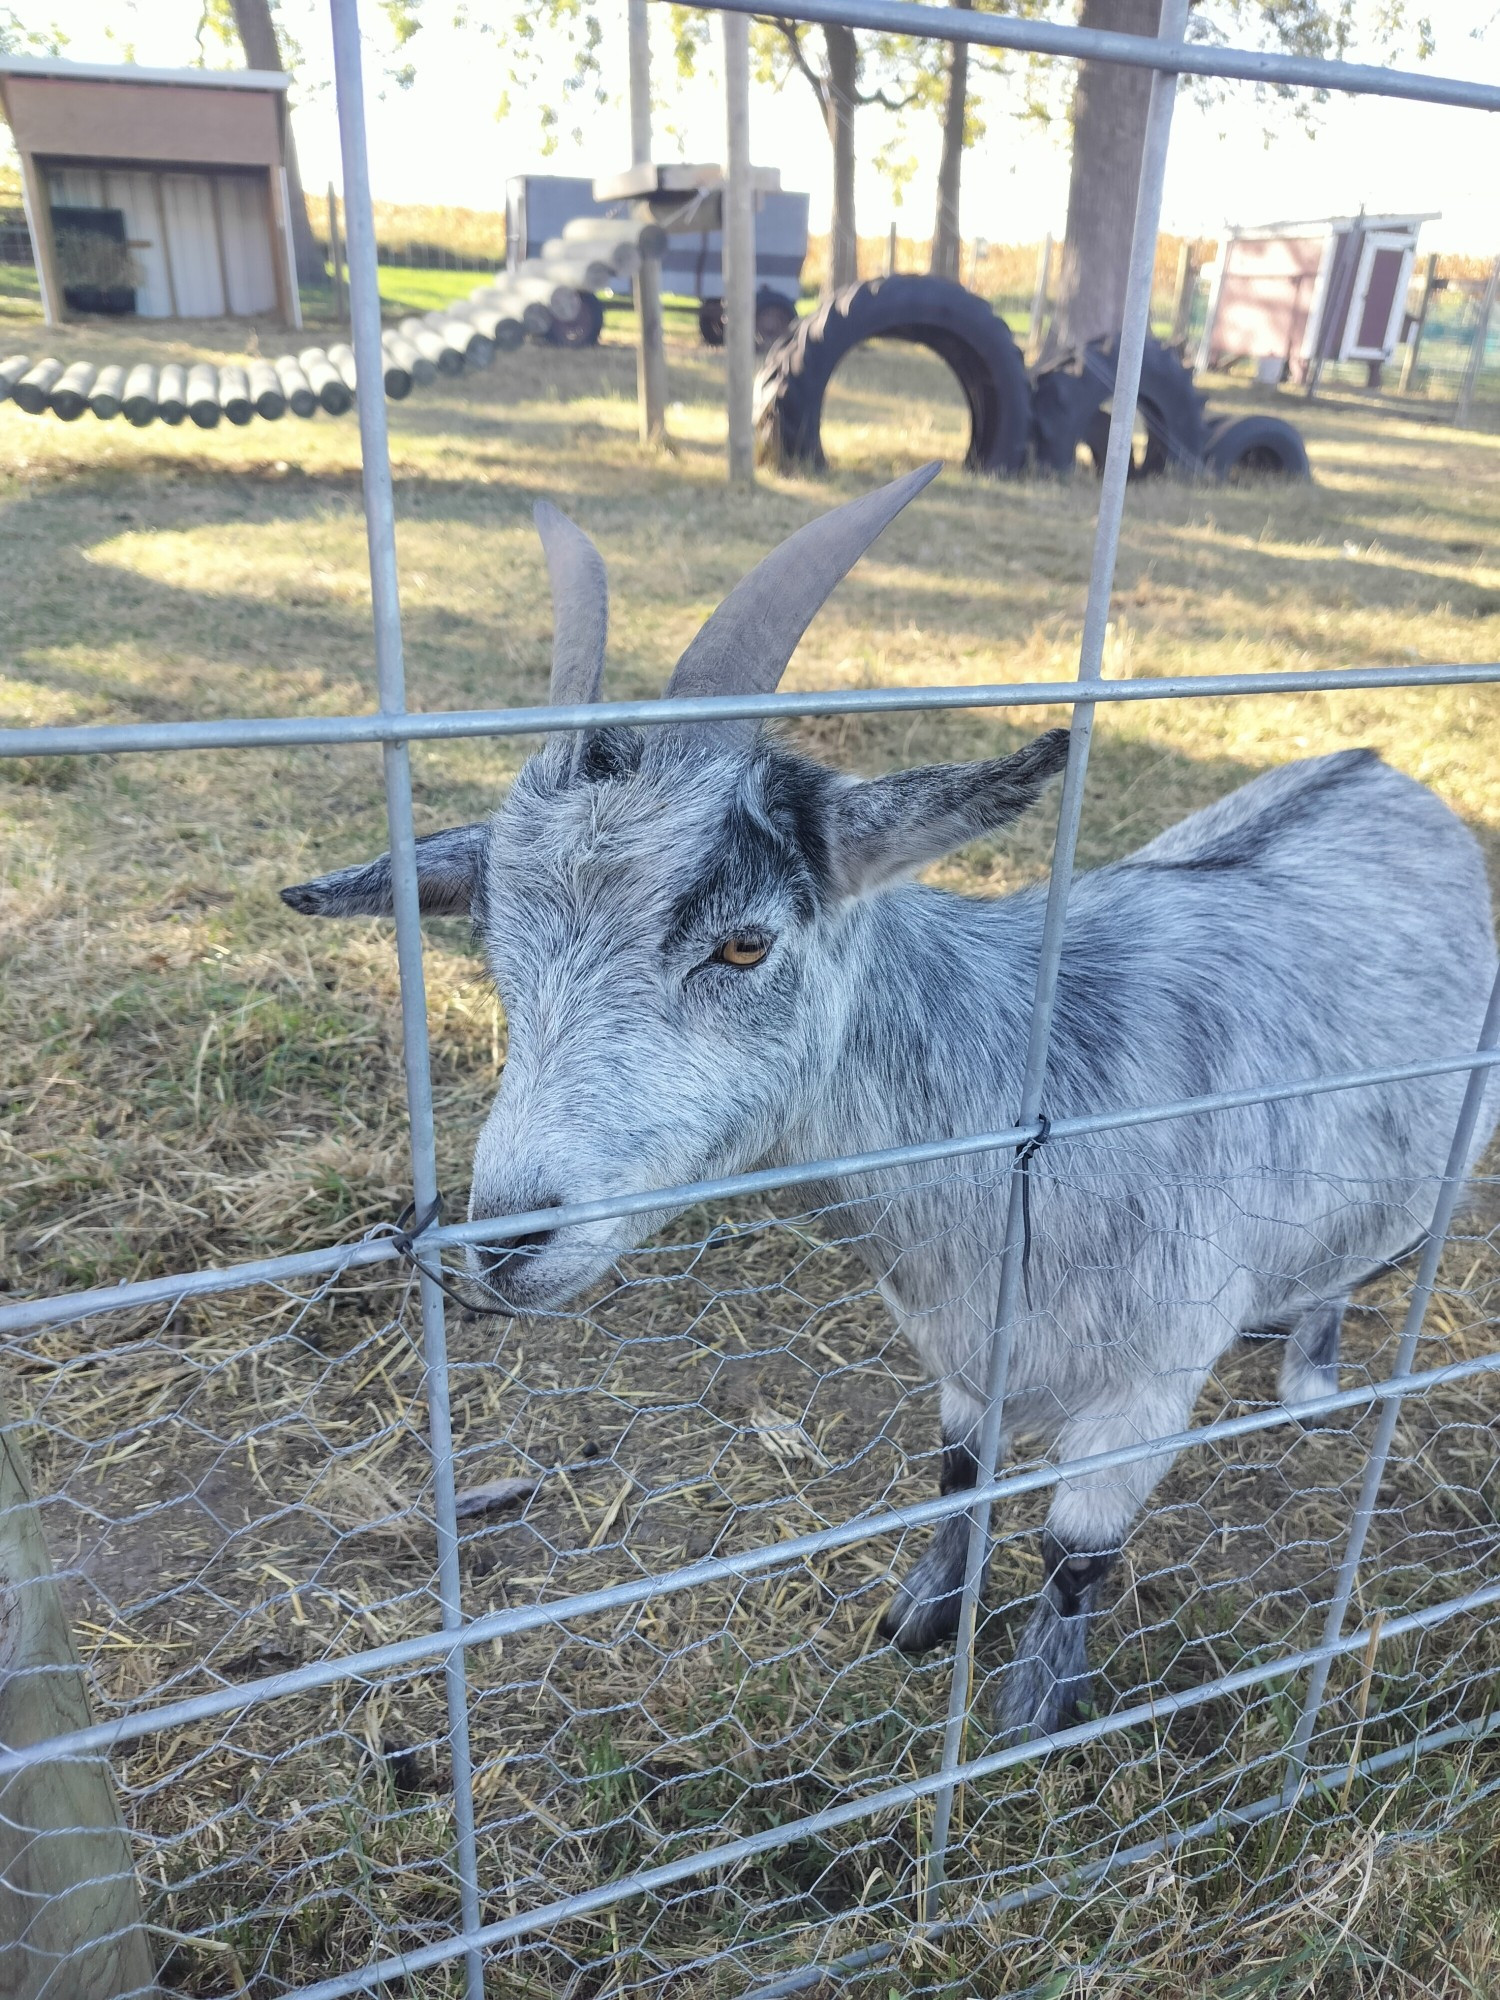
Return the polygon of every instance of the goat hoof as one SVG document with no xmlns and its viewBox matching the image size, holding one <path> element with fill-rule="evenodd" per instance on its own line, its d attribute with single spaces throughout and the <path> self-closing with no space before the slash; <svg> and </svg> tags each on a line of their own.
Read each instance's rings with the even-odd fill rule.
<svg viewBox="0 0 1500 2000">
<path fill-rule="evenodd" d="M 961 1591 L 957 1589 L 937 1597 L 919 1597 L 903 1583 L 887 1608 L 878 1627 L 880 1637 L 908 1654 L 919 1655 L 956 1637 L 960 1619 Z"/>
<path fill-rule="evenodd" d="M 1059 1678 L 1045 1659 L 1034 1656 L 1017 1658 L 1005 1672 L 996 1709 L 996 1731 L 1005 1742 L 1024 1742 L 1047 1736 L 1083 1720 L 1093 1713 L 1091 1678 L 1086 1674 Z"/>
</svg>

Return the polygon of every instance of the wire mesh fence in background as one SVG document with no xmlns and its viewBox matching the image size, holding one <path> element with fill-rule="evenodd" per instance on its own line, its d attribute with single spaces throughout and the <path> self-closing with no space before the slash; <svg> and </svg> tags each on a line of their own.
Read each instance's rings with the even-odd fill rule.
<svg viewBox="0 0 1500 2000">
<path fill-rule="evenodd" d="M 877 0 L 807 0 L 809 17 L 1145 64 L 1156 76 L 1077 684 L 650 702 L 428 719 L 406 712 L 356 0 L 333 0 L 379 696 L 375 716 L 0 731 L 10 757 L 380 741 L 389 802 L 415 1214 L 429 1218 L 437 1190 L 407 745 L 426 733 L 493 735 L 860 710 L 1073 703 L 1073 728 L 1015 1124 L 603 1202 L 552 1219 L 675 1208 L 682 1217 L 572 1310 L 519 1317 L 452 1310 L 443 1255 L 535 1231 L 537 1215 L 502 1217 L 0 1306 L 10 1445 L 23 1447 L 89 1679 L 93 1723 L 0 1751 L 0 1782 L 109 1753 L 170 1986 L 200 1994 L 492 1993 L 561 1996 L 813 1993 L 877 1972 L 888 1990 L 1087 1991 L 1087 1973 L 1154 1975 L 1171 1991 L 1254 1968 L 1266 1913 L 1326 1910 L 1353 1871 L 1369 1891 L 1377 1849 L 1455 1830 L 1496 1785 L 1494 1674 L 1500 1643 L 1500 1354 L 1493 1352 L 1500 1190 L 1482 1174 L 1457 1204 L 1495 1053 L 1495 1008 L 1475 1043 L 1381 1071 L 1265 1077 L 1244 1092 L 1152 1106 L 1098 1105 L 1045 1126 L 1047 1056 L 1092 722 L 1099 701 L 1500 679 L 1500 665 L 1105 685 L 1100 678 L 1176 75 L 1185 68 L 1500 109 L 1500 90 L 1182 45 L 1185 0 L 1166 0 L 1158 43 Z M 1347 1324 L 1341 1390 L 1287 1404 L 1276 1376 L 1285 1327 L 1211 1375 L 1191 1434 L 1134 1435 L 1059 1467 L 1017 1437 L 1001 1463 L 1003 1363 L 1061 1190 L 1099 1203 L 1100 1245 L 1153 1228 L 1134 1195 L 1115 1218 L 1087 1162 L 1127 1156 L 1144 1124 L 1183 1132 L 1234 1107 L 1385 1087 L 1400 1077 L 1465 1107 L 1448 1163 L 1405 1193 L 1422 1261 L 1374 1272 Z M 940 1399 L 890 1325 L 875 1201 L 829 1205 L 816 1186 L 897 1171 L 942 1209 L 979 1184 L 997 1224 L 982 1316 L 993 1359 L 973 1486 L 936 1496 Z M 1132 1541 L 1096 1638 L 1091 1713 L 1041 1741 L 992 1736 L 994 1682 L 1043 1579 L 1036 1527 L 1062 1484 L 1163 1457 L 1181 1452 Z M 877 1638 L 892 1575 L 938 1521 L 967 1521 L 968 1563 L 958 1643 L 913 1660 Z M 1332 1241 L 1369 1197 L 1368 1180 L 1327 1178 L 1319 1210 Z M 1277 1200 L 1266 1161 L 1246 1160 L 1246 1186 L 1213 1186 L 1225 1209 Z M 72 1992 L 65 1952 L 39 1967 L 23 1927 L 17 1961 L 37 1991 Z"/>
</svg>

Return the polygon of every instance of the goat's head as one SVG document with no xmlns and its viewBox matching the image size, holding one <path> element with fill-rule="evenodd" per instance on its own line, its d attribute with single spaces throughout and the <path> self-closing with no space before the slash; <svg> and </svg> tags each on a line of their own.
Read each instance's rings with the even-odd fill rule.
<svg viewBox="0 0 1500 2000">
<path fill-rule="evenodd" d="M 861 783 L 790 752 L 750 723 L 725 721 L 639 730 L 614 725 L 554 735 L 523 769 L 491 819 L 417 841 L 420 908 L 432 914 L 470 913 L 507 1010 L 510 1046 L 501 1087 L 477 1143 L 469 1209 L 474 1218 L 528 1212 L 739 1171 L 773 1150 L 828 1084 L 860 978 L 851 961 L 851 913 L 861 899 L 1026 809 L 1064 762 L 1067 737 L 1057 730 L 1005 760 L 911 770 Z M 805 525 L 739 584 L 693 640 L 670 679 L 669 696 L 736 695 L 773 691 L 806 626 L 840 578 L 938 468 L 931 465 Z M 504 1305 L 519 1309 L 562 1303 L 668 1218 L 657 1212 L 565 1227 L 471 1254 L 472 1267 Z M 574 705 L 597 699 L 604 658 L 607 596 L 603 562 L 584 534 L 545 502 L 536 509 L 555 603 L 552 703 Z M 391 913 L 393 902 L 389 856 L 281 892 L 293 909 L 326 917 Z"/>
</svg>

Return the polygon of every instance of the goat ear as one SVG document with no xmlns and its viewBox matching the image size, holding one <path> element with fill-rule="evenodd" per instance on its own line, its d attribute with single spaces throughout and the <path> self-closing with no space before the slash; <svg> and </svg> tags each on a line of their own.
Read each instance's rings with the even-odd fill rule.
<svg viewBox="0 0 1500 2000">
<path fill-rule="evenodd" d="M 1060 729 L 1045 734 L 1010 757 L 964 764 L 920 767 L 849 785 L 834 795 L 829 832 L 832 867 L 839 890 L 850 895 L 875 888 L 919 868 L 988 831 L 1003 826 L 1033 805 L 1067 760 L 1069 732 Z"/>
<path fill-rule="evenodd" d="M 420 909 L 424 915 L 469 914 L 480 877 L 489 822 L 481 822 L 422 836 L 415 843 Z M 388 852 L 368 863 L 346 868 L 280 891 L 281 899 L 299 913 L 327 918 L 393 914 L 394 903 L 391 864 Z"/>
</svg>

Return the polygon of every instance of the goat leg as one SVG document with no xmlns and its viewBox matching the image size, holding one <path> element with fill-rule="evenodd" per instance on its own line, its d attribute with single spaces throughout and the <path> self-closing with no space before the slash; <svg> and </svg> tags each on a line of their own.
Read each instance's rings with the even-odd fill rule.
<svg viewBox="0 0 1500 2000">
<path fill-rule="evenodd" d="M 1004 1677 L 996 1716 L 1000 1735 L 1017 1741 L 1047 1735 L 1079 1720 L 1092 1697 L 1087 1655 L 1088 1628 L 1100 1585 L 1118 1551 L 1076 1551 L 1048 1531 L 1043 1532 L 1043 1551 L 1046 1580 L 1015 1656 Z"/>
<path fill-rule="evenodd" d="M 900 1583 L 880 1623 L 880 1635 L 906 1652 L 916 1655 L 955 1637 L 958 1627 L 970 1524 L 968 1513 L 956 1513 L 938 1524 L 926 1549 Z M 953 1441 L 945 1429 L 940 1494 L 971 1490 L 977 1482 L 978 1465 L 966 1442 Z"/>
</svg>

